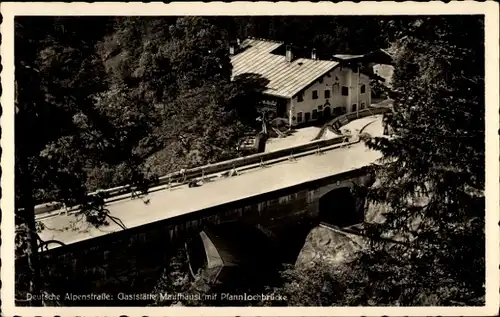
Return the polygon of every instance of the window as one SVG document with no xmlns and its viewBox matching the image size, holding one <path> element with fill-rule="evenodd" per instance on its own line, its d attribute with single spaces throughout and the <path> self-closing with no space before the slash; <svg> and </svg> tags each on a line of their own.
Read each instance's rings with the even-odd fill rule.
<svg viewBox="0 0 500 317">
<path fill-rule="evenodd" d="M 310 119 L 310 114 L 311 113 L 307 112 L 305 114 L 304 120 L 305 118 L 305 122 L 308 122 Z"/>
<path fill-rule="evenodd" d="M 316 109 L 312 111 L 312 119 L 317 119 L 317 115 L 318 113 Z"/>
<path fill-rule="evenodd" d="M 365 107 L 365 102 L 361 102 L 360 107 L 360 109 L 364 109 Z"/>
<path fill-rule="evenodd" d="M 330 97 L 330 90 L 328 89 L 327 88 L 324 92 L 325 99 L 329 99 Z"/>
<path fill-rule="evenodd" d="M 318 99 L 318 92 L 317 90 L 313 90 L 312 93 L 312 98 L 313 100 Z"/>
<path fill-rule="evenodd" d="M 363 94 L 365 93 L 366 89 L 366 85 L 364 84 L 362 84 L 360 89 L 360 93 Z"/>
<path fill-rule="evenodd" d="M 318 111 L 321 111 L 323 108 L 323 106 L 321 105 L 318 106 Z"/>
<path fill-rule="evenodd" d="M 348 96 L 349 95 L 349 91 L 348 87 L 344 86 L 342 86 L 341 94 L 344 96 Z"/>
<path fill-rule="evenodd" d="M 338 95 L 339 93 L 339 86 L 338 84 L 334 84 L 333 87 L 333 95 Z"/>
<path fill-rule="evenodd" d="M 297 115 L 297 121 L 298 123 L 302 122 L 302 116 L 303 116 L 302 112 L 298 112 Z"/>
<path fill-rule="evenodd" d="M 321 77 L 318 81 L 320 84 L 323 83 L 323 77 Z"/>
<path fill-rule="evenodd" d="M 357 104 L 353 104 L 352 107 L 352 112 L 356 112 L 357 110 Z"/>
<path fill-rule="evenodd" d="M 302 92 L 298 94 L 297 99 L 298 102 L 302 102 L 303 100 L 303 92 Z"/>
</svg>

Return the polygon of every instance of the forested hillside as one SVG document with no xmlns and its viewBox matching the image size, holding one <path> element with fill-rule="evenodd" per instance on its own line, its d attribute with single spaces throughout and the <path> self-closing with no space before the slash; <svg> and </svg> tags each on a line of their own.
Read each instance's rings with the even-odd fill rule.
<svg viewBox="0 0 500 317">
<path fill-rule="evenodd" d="M 153 172 L 161 174 L 177 169 L 216 161 L 237 155 L 234 151 L 237 140 L 244 132 L 256 128 L 255 96 L 253 87 L 242 79 L 237 82 L 230 82 L 231 68 L 228 52 L 230 42 L 250 36 L 267 38 L 293 43 L 297 48 L 316 47 L 320 55 L 330 56 L 335 52 L 349 53 L 364 52 L 387 45 L 387 38 L 381 31 L 381 20 L 375 17 L 323 17 L 312 19 L 305 17 L 204 17 L 124 18 L 96 17 L 24 18 L 16 19 L 16 73 L 19 138 L 29 139 L 28 155 L 37 161 L 30 174 L 36 174 L 35 197 L 36 202 L 72 197 L 80 194 L 64 192 L 69 190 L 81 192 L 120 185 L 130 180 L 134 173 Z M 59 185 L 73 182 L 76 188 Z M 29 104 L 36 105 L 36 113 L 30 108 Z M 27 125 L 33 127 L 28 133 Z M 45 115 L 48 120 L 39 120 Z"/>
<path fill-rule="evenodd" d="M 156 152 L 168 150 L 170 157 L 163 157 L 163 162 L 153 162 L 164 172 L 175 168 L 196 165 L 230 156 L 236 140 L 244 126 L 237 108 L 247 108 L 242 103 L 247 99 L 239 96 L 247 91 L 245 86 L 230 82 L 231 66 L 229 61 L 227 32 L 200 18 L 145 19 L 141 18 L 120 19 L 92 18 L 64 19 L 41 18 L 36 20 L 18 19 L 16 30 L 19 34 L 16 48 L 19 125 L 18 137 L 29 141 L 30 156 L 37 162 L 32 174 L 42 174 L 35 178 L 35 200 L 75 196 L 61 191 L 72 188 L 67 186 L 69 181 L 83 185 L 88 190 L 111 187 L 129 181 L 133 173 L 143 173 L 146 159 Z M 28 124 L 33 128 L 27 132 L 25 118 L 34 120 Z M 35 109 L 29 108 L 30 103 L 36 105 L 36 114 Z M 47 120 L 36 120 L 45 115 Z M 101 32 L 88 32 L 88 28 Z"/>
</svg>

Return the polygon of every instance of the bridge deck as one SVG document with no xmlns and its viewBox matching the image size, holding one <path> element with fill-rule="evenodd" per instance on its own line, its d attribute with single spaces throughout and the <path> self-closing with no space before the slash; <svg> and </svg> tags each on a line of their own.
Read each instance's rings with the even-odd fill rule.
<svg viewBox="0 0 500 317">
<path fill-rule="evenodd" d="M 222 178 L 206 183 L 199 187 L 190 188 L 186 185 L 172 189 L 165 189 L 150 193 L 145 199 L 150 200 L 147 204 L 141 199 L 127 199 L 111 203 L 106 207 L 112 216 L 118 218 L 128 229 L 157 221 L 175 217 L 211 207 L 293 186 L 361 168 L 374 162 L 380 157 L 380 153 L 369 149 L 361 142 L 349 146 L 333 149 L 325 152 L 321 155 L 307 155 L 291 161 L 286 160 L 266 167 L 261 167 L 244 171 L 233 177 Z M 74 214 L 62 214 L 38 220 L 45 225 L 45 229 L 39 234 L 42 240 L 57 240 L 67 244 L 89 239 L 122 230 L 119 225 L 111 222 L 109 226 L 95 228 L 82 221 L 78 221 Z"/>
</svg>

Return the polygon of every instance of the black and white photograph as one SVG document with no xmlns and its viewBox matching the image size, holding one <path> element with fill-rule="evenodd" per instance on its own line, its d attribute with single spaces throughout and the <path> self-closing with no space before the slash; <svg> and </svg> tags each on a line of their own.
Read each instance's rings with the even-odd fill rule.
<svg viewBox="0 0 500 317">
<path fill-rule="evenodd" d="M 44 309 L 73 308 L 68 315 L 88 316 L 86 308 L 103 308 L 102 316 L 130 315 L 129 310 L 139 306 L 141 315 L 158 315 L 158 306 L 179 311 L 193 307 L 238 308 L 238 315 L 251 308 L 276 309 L 273 314 L 290 315 L 292 308 L 331 308 L 321 316 L 336 314 L 341 307 L 387 307 L 373 314 L 387 315 L 391 308 L 429 307 L 420 315 L 436 315 L 431 308 L 471 309 L 470 315 L 494 315 L 498 310 L 499 129 L 498 82 L 498 3 L 450 4 L 437 5 L 435 14 L 420 3 L 423 12 L 399 14 L 394 7 L 405 10 L 405 3 L 393 3 L 393 13 L 368 9 L 373 4 L 361 3 L 348 12 L 341 4 L 328 4 L 296 3 L 309 11 L 287 8 L 291 3 L 270 3 L 270 13 L 263 14 L 257 1 L 238 11 L 234 5 L 218 3 L 226 11 L 178 10 L 183 6 L 137 4 L 138 12 L 113 10 L 90 3 L 80 11 L 71 9 L 72 3 L 62 4 L 60 11 L 21 10 L 11 2 L 1 30 L 3 39 L 10 31 L 11 45 L 2 43 L 2 86 L 11 92 L 2 95 L 2 307 L 12 298 L 8 311 L 22 316 Z M 488 32 L 493 32 L 493 45 L 487 44 Z M 161 315 L 175 315 L 172 310 L 162 310 Z M 209 9 L 216 4 L 199 3 Z M 398 316 L 412 314 L 401 309 Z"/>
</svg>

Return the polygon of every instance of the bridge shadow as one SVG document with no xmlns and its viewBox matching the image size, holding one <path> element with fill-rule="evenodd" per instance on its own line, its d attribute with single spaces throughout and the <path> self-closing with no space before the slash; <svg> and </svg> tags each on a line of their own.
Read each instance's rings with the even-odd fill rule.
<svg viewBox="0 0 500 317">
<path fill-rule="evenodd" d="M 274 226 L 270 229 L 273 233 L 273 240 L 276 251 L 276 255 L 279 259 L 281 264 L 295 264 L 296 261 L 303 247 L 309 232 L 320 223 L 320 219 L 305 217 L 302 219 Z"/>
<path fill-rule="evenodd" d="M 346 187 L 344 188 L 334 189 L 323 195 L 319 200 L 318 212 L 320 221 L 340 227 L 346 227 L 357 224 L 362 223 L 364 219 L 364 197 L 355 197 L 350 188 Z"/>
<path fill-rule="evenodd" d="M 151 243 L 146 246 L 138 240 L 131 241 L 126 245 L 117 245 L 116 249 L 104 252 L 103 257 L 98 258 L 90 256 L 82 257 L 69 262 L 65 261 L 51 261 L 42 257 L 41 262 L 43 269 L 42 276 L 45 283 L 44 287 L 52 293 L 60 295 L 61 301 L 53 306 L 142 306 L 152 303 L 147 300 L 122 300 L 117 296 L 118 292 L 143 294 L 150 293 L 162 275 L 164 268 L 178 245 L 161 240 Z M 65 294 L 73 294 L 77 295 L 105 293 L 113 295 L 113 300 L 103 300 L 82 296 L 75 299 L 65 298 Z"/>
<path fill-rule="evenodd" d="M 279 263 L 279 259 L 276 255 L 276 250 L 268 237 L 261 231 L 253 226 L 238 222 L 228 222 L 217 225 L 211 225 L 191 237 L 186 244 L 186 249 L 188 257 L 190 272 L 193 277 L 200 272 L 204 279 L 211 284 L 212 291 L 221 292 L 228 292 L 243 291 L 251 289 L 253 291 L 269 284 L 277 277 L 277 270 Z"/>
</svg>

